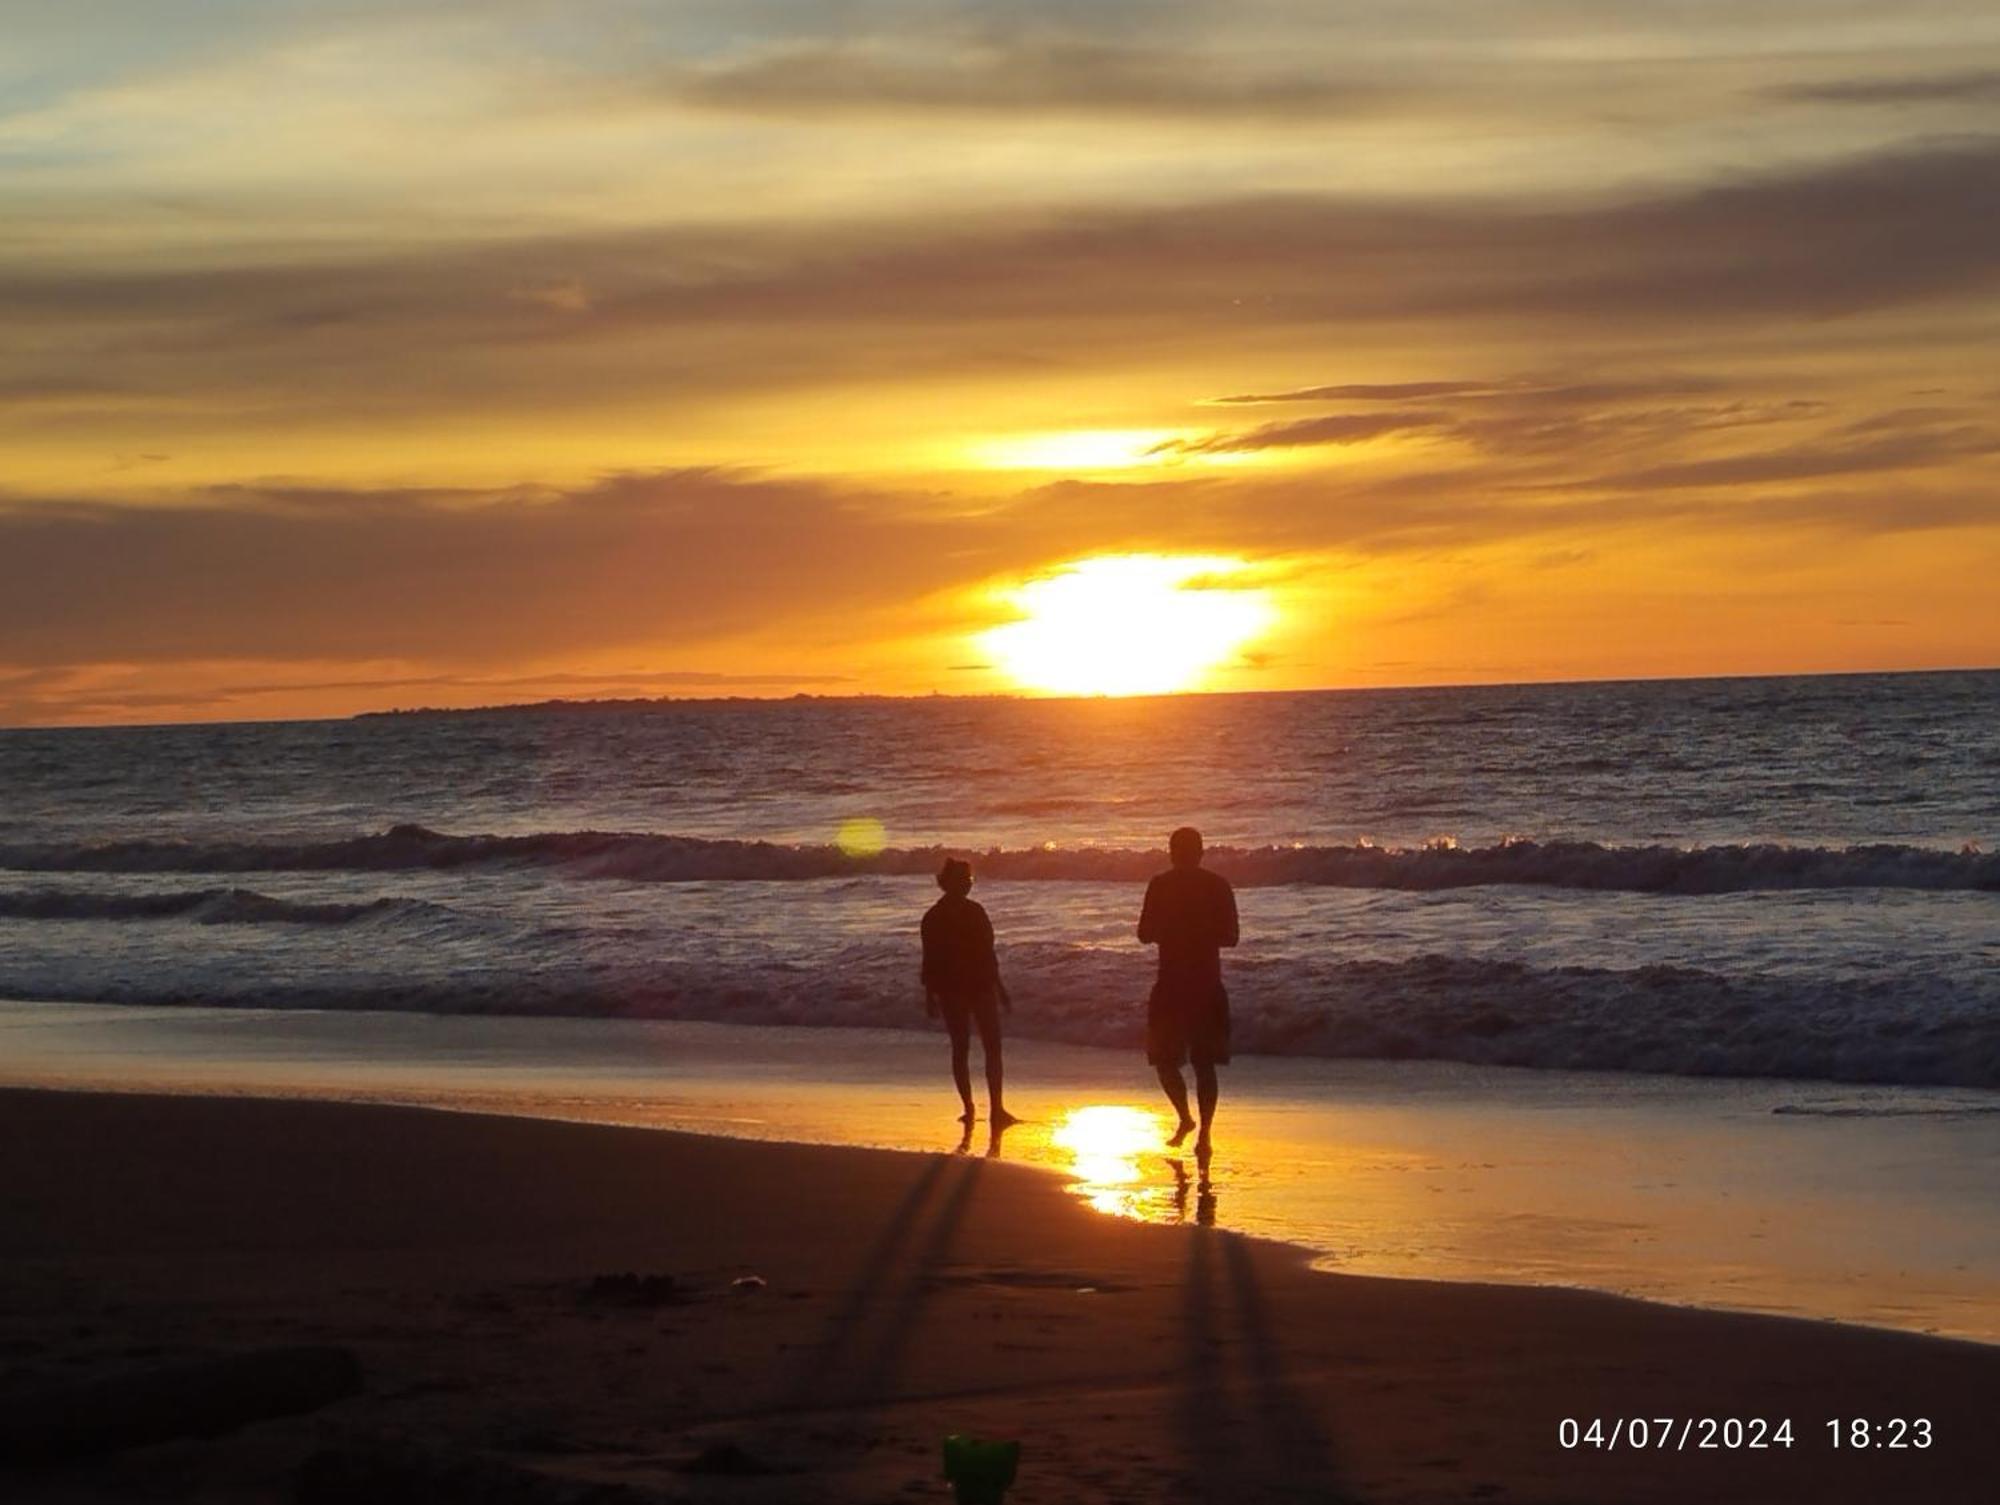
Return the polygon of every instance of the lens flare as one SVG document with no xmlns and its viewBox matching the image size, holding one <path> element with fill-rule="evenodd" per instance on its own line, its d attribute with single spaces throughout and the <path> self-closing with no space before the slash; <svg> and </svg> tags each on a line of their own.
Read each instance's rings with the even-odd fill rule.
<svg viewBox="0 0 2000 1505">
<path fill-rule="evenodd" d="M 1225 557 L 1134 554 L 1094 557 L 1066 564 L 1049 574 L 1003 593 L 1020 618 L 980 634 L 979 644 L 1021 688 L 1052 694 L 1127 695 L 1164 693 L 1196 687 L 1274 624 L 1278 616 L 1267 589 L 1231 581 L 1249 570 L 1243 560 Z"/>
<path fill-rule="evenodd" d="M 881 821 L 866 816 L 847 820 L 840 825 L 836 837 L 836 844 L 839 850 L 848 857 L 871 857 L 880 853 L 886 845 L 886 831 Z"/>
</svg>

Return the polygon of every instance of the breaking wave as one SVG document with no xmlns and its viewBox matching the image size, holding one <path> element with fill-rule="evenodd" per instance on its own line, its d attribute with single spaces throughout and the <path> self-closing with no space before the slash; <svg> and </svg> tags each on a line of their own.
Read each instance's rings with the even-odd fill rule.
<svg viewBox="0 0 2000 1505">
<path fill-rule="evenodd" d="M 1518 839 L 1471 849 L 1444 842 L 1411 849 L 1356 845 L 1211 848 L 1209 864 L 1243 887 L 1300 884 L 1415 891 L 1507 884 L 1678 895 L 1711 895 L 1744 891 L 1873 888 L 2000 892 L 2000 853 L 1888 844 L 1828 848 L 1765 843 L 1683 847 Z M 854 876 L 929 874 L 951 849 L 929 846 L 856 854 L 832 846 L 593 831 L 458 836 L 404 823 L 381 832 L 342 839 L 301 842 L 190 842 L 143 840 L 96 844 L 0 844 L 0 868 L 34 872 L 167 873 L 441 870 L 511 867 L 557 868 L 569 876 L 637 881 L 792 881 Z M 1048 846 L 973 854 L 984 878 L 1023 881 L 1140 881 L 1158 869 L 1160 853 L 1127 849 Z"/>
<path fill-rule="evenodd" d="M 0 891 L 0 918 L 38 920 L 136 920 L 181 919 L 206 924 L 284 923 L 310 925 L 345 925 L 360 921 L 440 911 L 444 907 L 413 899 L 389 896 L 362 903 L 308 903 L 285 900 L 242 888 L 212 888 L 188 891 L 118 894 L 46 888 L 31 890 Z"/>
</svg>

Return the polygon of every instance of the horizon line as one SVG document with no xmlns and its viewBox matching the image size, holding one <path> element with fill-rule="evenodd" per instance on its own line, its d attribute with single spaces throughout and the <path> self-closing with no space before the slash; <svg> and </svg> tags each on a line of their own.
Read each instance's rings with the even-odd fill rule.
<svg viewBox="0 0 2000 1505">
<path fill-rule="evenodd" d="M 555 710 L 581 712 L 622 708 L 721 705 L 780 705 L 803 701 L 832 703 L 964 701 L 1055 702 L 1133 702 L 1203 698 L 1400 693 L 1431 691 L 1690 683 L 2000 673 L 2000 662 L 1899 668 L 1642 675 L 1296 687 L 1287 689 L 1197 689 L 1140 694 L 1050 695 L 1007 691 L 955 692 L 951 691 L 822 693 L 809 691 L 763 694 L 570 697 L 557 695 L 529 701 L 508 701 L 462 706 L 390 706 L 323 716 L 222 716 L 185 720 L 0 724 L 0 732 L 164 729 L 227 725 L 245 726 L 330 723 L 397 717 L 470 715 Z"/>
</svg>

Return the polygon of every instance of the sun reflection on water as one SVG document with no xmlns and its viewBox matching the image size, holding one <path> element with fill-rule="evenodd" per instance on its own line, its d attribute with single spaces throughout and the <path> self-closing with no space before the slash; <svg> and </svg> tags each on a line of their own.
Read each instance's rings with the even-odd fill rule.
<svg viewBox="0 0 2000 1505">
<path fill-rule="evenodd" d="M 1186 1168 L 1177 1160 L 1170 1160 L 1166 1121 L 1160 1115 L 1130 1106 L 1101 1104 L 1073 1108 L 1058 1121 L 1049 1142 L 1067 1157 L 1073 1192 L 1098 1212 L 1147 1221 L 1176 1222 L 1186 1218 Z"/>
</svg>

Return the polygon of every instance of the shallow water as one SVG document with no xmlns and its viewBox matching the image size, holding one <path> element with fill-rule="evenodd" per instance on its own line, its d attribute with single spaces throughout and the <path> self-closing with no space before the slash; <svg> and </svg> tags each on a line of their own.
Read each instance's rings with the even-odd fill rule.
<svg viewBox="0 0 2000 1505">
<path fill-rule="evenodd" d="M 1209 1172 L 1164 1143 L 1165 1111 L 1142 1063 L 1130 1053 L 1018 1040 L 1009 1044 L 1013 1108 L 1030 1120 L 1001 1137 L 999 1157 L 1061 1173 L 1077 1195 L 1104 1213 L 1168 1222 L 1199 1220 L 1303 1244 L 1328 1268 L 1359 1274 L 1579 1286 L 1680 1303 L 1792 1314 L 2000 1341 L 2000 1109 L 1991 1093 L 1756 1080 L 1716 1081 L 1405 1063 L 1242 1058 L 1226 1072 L 1219 1145 Z M 0 1084 L 305 1095 L 667 1127 L 742 1137 L 985 1154 L 983 1126 L 961 1145 L 939 1039 L 915 1033 L 655 1022 L 0 1003 Z"/>
</svg>

